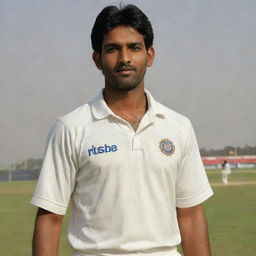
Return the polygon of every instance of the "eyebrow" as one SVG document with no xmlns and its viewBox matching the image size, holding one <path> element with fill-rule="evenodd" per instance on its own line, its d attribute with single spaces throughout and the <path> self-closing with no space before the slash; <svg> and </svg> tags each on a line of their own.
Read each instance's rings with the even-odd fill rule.
<svg viewBox="0 0 256 256">
<path fill-rule="evenodd" d="M 127 44 L 130 46 L 139 45 L 139 46 L 143 46 L 143 43 L 141 42 L 132 42 Z"/>
<path fill-rule="evenodd" d="M 112 47 L 116 47 L 120 45 L 116 43 L 106 43 L 104 46 L 104 48 Z"/>
<path fill-rule="evenodd" d="M 113 47 L 118 47 L 121 45 L 118 43 L 113 43 L 109 42 L 111 43 L 106 43 L 104 46 L 104 48 Z M 130 42 L 126 45 L 131 46 L 138 45 L 142 46 L 143 44 L 143 43 L 139 41 L 134 41 L 136 42 Z"/>
</svg>

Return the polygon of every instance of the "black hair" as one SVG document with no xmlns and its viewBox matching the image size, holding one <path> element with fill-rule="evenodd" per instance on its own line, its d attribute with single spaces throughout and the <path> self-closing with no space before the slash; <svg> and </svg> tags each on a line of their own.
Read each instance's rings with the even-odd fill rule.
<svg viewBox="0 0 256 256">
<path fill-rule="evenodd" d="M 227 163 L 227 159 L 226 161 L 225 159 L 222 165 L 222 168 L 224 168 Z"/>
<path fill-rule="evenodd" d="M 136 6 L 131 4 L 126 6 L 119 8 L 115 6 L 108 6 L 103 9 L 99 14 L 96 19 L 94 25 L 92 29 L 91 38 L 92 47 L 95 52 L 101 53 L 103 38 L 109 31 L 118 26 L 130 26 L 137 30 L 141 34 L 143 35 L 146 49 L 149 49 L 153 44 L 153 40 L 154 36 L 152 27 L 150 22 L 145 14 Z"/>
</svg>

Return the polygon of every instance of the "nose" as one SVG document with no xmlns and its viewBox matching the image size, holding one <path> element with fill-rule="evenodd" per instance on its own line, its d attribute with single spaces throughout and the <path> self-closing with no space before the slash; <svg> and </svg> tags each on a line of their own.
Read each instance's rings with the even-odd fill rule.
<svg viewBox="0 0 256 256">
<path fill-rule="evenodd" d="M 119 53 L 119 62 L 128 63 L 132 62 L 131 61 L 130 56 L 128 49 L 124 48 L 122 48 Z"/>
</svg>

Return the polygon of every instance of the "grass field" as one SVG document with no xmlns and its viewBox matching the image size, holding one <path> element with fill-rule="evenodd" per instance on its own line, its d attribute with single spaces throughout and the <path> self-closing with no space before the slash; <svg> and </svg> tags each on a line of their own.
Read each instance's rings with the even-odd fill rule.
<svg viewBox="0 0 256 256">
<path fill-rule="evenodd" d="M 221 183 L 220 171 L 216 170 L 206 172 L 212 185 L 213 183 L 214 196 L 204 203 L 208 220 L 210 237 L 213 256 L 249 256 L 256 255 L 256 223 L 255 219 L 256 213 L 256 170 L 234 170 L 230 178 L 230 184 L 223 186 Z M 18 182 L 16 183 L 0 183 L 0 255 L 17 256 L 26 256 L 31 255 L 31 242 L 36 208 L 29 203 L 35 184 L 34 182 Z M 66 240 L 67 218 L 65 216 L 64 226 L 62 232 L 59 256 L 69 256 L 71 251 Z"/>
</svg>

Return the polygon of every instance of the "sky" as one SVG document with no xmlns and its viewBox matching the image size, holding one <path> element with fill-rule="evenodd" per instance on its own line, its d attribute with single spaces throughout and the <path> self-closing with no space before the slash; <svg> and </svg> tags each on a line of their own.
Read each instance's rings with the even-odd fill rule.
<svg viewBox="0 0 256 256">
<path fill-rule="evenodd" d="M 122 1 L 123 4 L 132 3 L 141 8 L 151 21 L 155 36 L 154 45 L 156 56 L 154 64 L 146 73 L 145 86 L 157 100 L 172 109 L 190 118 L 194 127 L 200 148 L 222 148 L 228 145 L 235 146 L 256 145 L 256 109 L 255 105 L 256 95 L 256 0 L 158 0 L 140 0 L 136 1 Z M 57 117 L 71 111 L 96 96 L 104 85 L 103 75 L 96 68 L 91 58 L 92 52 L 90 38 L 91 29 L 98 13 L 107 5 L 119 5 L 121 1 L 85 0 L 0 0 L 0 146 L 0 164 L 7 164 L 21 161 L 28 158 L 42 158 L 48 132 Z"/>
</svg>

